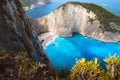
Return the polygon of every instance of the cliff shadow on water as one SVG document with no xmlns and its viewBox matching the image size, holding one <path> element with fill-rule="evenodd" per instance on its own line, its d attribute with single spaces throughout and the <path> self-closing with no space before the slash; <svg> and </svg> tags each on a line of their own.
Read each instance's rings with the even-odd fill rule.
<svg viewBox="0 0 120 80">
<path fill-rule="evenodd" d="M 55 39 L 45 47 L 45 51 L 53 65 L 54 66 L 59 70 L 62 66 L 67 66 L 70 70 L 75 63 L 77 59 L 78 60 L 82 58 L 84 58 L 89 61 L 89 60 L 93 60 L 94 58 L 98 58 L 100 64 L 102 68 L 106 69 L 105 66 L 105 61 L 104 63 L 103 59 L 109 57 L 109 56 L 113 56 L 115 54 L 119 56 L 120 56 L 120 43 L 110 43 L 102 42 L 98 40 L 94 40 L 94 39 L 83 36 L 77 33 L 73 33 L 73 36 L 71 37 L 66 38 L 62 37 L 58 37 Z"/>
<path fill-rule="evenodd" d="M 93 63 L 93 61 L 87 62 L 83 59 L 81 58 L 87 58 L 85 59 L 90 60 L 96 57 L 99 59 L 101 64 L 103 65 L 103 58 L 105 58 L 109 56 L 109 52 L 113 56 L 116 52 L 116 55 L 120 55 L 120 43 L 104 43 L 98 40 L 102 40 L 107 42 L 112 41 L 110 42 L 115 42 L 119 41 L 119 17 L 112 14 L 111 15 L 106 17 L 110 18 L 112 15 L 112 21 L 108 27 L 107 25 L 108 28 L 104 30 L 103 27 L 107 27 L 105 25 L 101 24 L 99 17 L 96 18 L 97 13 L 93 12 L 92 10 L 88 10 L 84 7 L 75 3 L 67 3 L 63 6 L 58 9 L 54 12 L 47 16 L 35 20 L 28 17 L 22 7 L 23 7 L 19 0 L 0 0 L 0 79 L 3 80 L 9 80 L 7 79 L 14 80 L 55 80 L 60 78 L 60 80 L 78 80 L 81 78 L 76 79 L 72 79 L 71 76 L 76 78 L 76 73 L 78 76 L 78 72 L 81 74 L 82 73 L 83 77 L 85 77 L 85 80 L 102 80 L 97 78 L 99 75 L 93 79 L 89 79 L 92 77 L 90 75 L 93 74 L 102 74 L 99 78 L 104 77 L 103 73 L 107 75 L 107 79 L 105 78 L 103 79 L 107 80 L 111 79 L 111 74 L 107 74 L 109 73 L 103 71 L 97 62 L 96 58 Z M 44 50 L 38 38 L 37 33 L 38 35 L 45 32 L 51 32 L 51 33 L 62 37 L 58 37 L 54 36 L 55 38 L 46 46 L 45 46 Z M 119 76 L 119 69 L 120 68 L 116 68 L 116 63 L 113 63 L 112 64 L 112 77 L 118 80 Z M 51 60 L 52 65 L 58 69 L 59 69 L 63 66 L 67 66 L 70 70 L 72 67 L 71 74 L 70 71 L 66 72 L 64 72 L 68 69 L 66 68 L 60 72 L 59 72 L 49 64 Z M 75 66 L 81 66 L 82 64 L 80 63 L 79 65 L 75 64 L 78 59 L 82 59 L 78 61 L 82 62 L 84 64 L 88 63 L 91 65 L 83 66 L 84 67 L 82 70 L 81 68 L 77 67 L 79 70 L 76 70 Z M 114 35 L 118 38 L 112 37 L 110 36 L 106 38 L 106 37 L 109 32 L 113 37 Z M 85 76 L 83 72 L 81 72 L 79 72 L 80 70 L 80 69 L 83 71 L 85 68 Z M 96 65 L 92 68 L 94 69 L 88 68 L 95 64 Z M 72 13 L 77 13 L 75 18 Z M 120 62 L 119 59 L 115 58 L 114 60 Z M 112 28 L 116 32 L 110 32 Z M 115 73 L 115 78 L 113 73 L 117 71 L 117 76 Z M 104 10 L 105 9 L 99 7 L 103 12 Z M 86 78 L 86 74 L 89 77 L 88 79 L 86 79 Z M 119 67 L 120 63 L 118 63 L 117 67 Z M 97 69 L 98 73 L 94 73 Z M 88 72 L 89 71 L 91 72 L 89 76 Z M 115 71 L 113 69 L 113 64 L 114 66 Z M 81 15 L 77 14 L 79 13 L 83 14 Z M 118 19 L 114 19 L 115 16 Z M 103 37 L 102 39 L 101 37 L 101 33 Z M 96 34 L 92 33 L 95 31 Z M 112 56 L 112 63 L 113 62 L 113 58 Z M 74 68 L 75 70 L 75 76 L 74 73 Z M 85 26 L 86 22 L 88 24 Z M 96 24 L 98 26 L 95 28 Z M 79 32 L 77 33 L 72 33 L 74 32 Z M 110 65 L 111 68 L 111 63 L 109 63 Z M 63 13 L 59 13 L 59 12 L 59 11 Z M 46 54 L 44 52 L 45 49 Z M 48 56 L 46 56 L 47 53 Z M 103 14 L 102 17 L 104 16 Z M 94 21 L 95 18 L 95 23 Z M 81 21 L 83 22 L 78 22 Z M 113 22 L 116 21 L 118 22 Z M 87 38 L 90 37 L 92 38 Z M 88 70 L 87 72 L 86 69 Z"/>
</svg>

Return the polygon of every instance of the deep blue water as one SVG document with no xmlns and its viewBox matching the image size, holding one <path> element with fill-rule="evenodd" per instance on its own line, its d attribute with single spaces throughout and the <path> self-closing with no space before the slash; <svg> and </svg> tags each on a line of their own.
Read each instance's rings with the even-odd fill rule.
<svg viewBox="0 0 120 80">
<path fill-rule="evenodd" d="M 115 54 L 120 56 L 120 43 L 105 43 L 89 38 L 83 36 L 79 34 L 75 33 L 74 35 L 73 33 L 73 37 L 67 38 L 59 37 L 53 40 L 50 44 L 46 46 L 45 51 L 49 58 L 52 63 L 52 65 L 58 69 L 59 69 L 64 66 L 66 66 L 70 69 L 73 65 L 77 59 L 86 58 L 88 60 L 94 59 L 96 57 L 99 59 L 100 63 L 103 63 L 103 58 L 110 57 L 108 56 L 113 55 Z"/>
<path fill-rule="evenodd" d="M 64 3 L 68 1 L 74 1 L 85 2 L 94 3 L 100 5 L 114 13 L 118 15 L 120 15 L 120 0 L 52 0 L 53 2 L 52 3 L 41 6 L 38 6 L 32 9 L 26 11 L 26 12 L 28 15 L 29 16 L 32 18 L 36 18 L 44 16 L 48 14 Z"/>
<path fill-rule="evenodd" d="M 59 37 L 53 40 L 50 44 L 46 46 L 44 50 L 48 56 L 48 57 L 52 63 L 52 65 L 58 69 L 59 69 L 63 66 L 68 66 L 66 67 L 71 68 L 77 59 L 86 58 L 88 60 L 90 60 L 94 58 L 95 57 L 99 58 L 100 63 L 103 65 L 103 58 L 105 58 L 116 53 L 116 54 L 120 56 L 120 43 L 105 43 L 89 38 L 87 38 L 79 34 L 73 34 L 73 37 L 69 38 L 67 38 Z M 52 0 L 54 1 L 50 4 L 49 4 L 42 6 L 38 6 L 32 9 L 26 11 L 29 17 L 34 18 L 38 18 L 46 15 L 53 11 L 59 6 L 66 2 L 67 1 L 71 1 L 69 0 Z M 97 4 L 102 6 L 114 13 L 120 16 L 120 0 L 71 0 L 72 1 L 88 2 Z"/>
</svg>

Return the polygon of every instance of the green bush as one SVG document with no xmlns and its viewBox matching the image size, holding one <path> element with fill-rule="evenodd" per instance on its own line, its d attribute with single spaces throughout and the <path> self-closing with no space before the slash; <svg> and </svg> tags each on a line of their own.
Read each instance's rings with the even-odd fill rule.
<svg viewBox="0 0 120 80">
<path fill-rule="evenodd" d="M 119 80 L 120 78 L 120 58 L 115 55 L 114 56 L 110 56 L 109 58 L 104 59 L 104 60 L 107 64 L 106 65 L 107 71 L 110 77 L 115 80 Z"/>
<path fill-rule="evenodd" d="M 105 72 L 101 69 L 97 59 L 96 57 L 93 61 L 86 61 L 84 57 L 83 59 L 76 61 L 76 63 L 73 67 L 71 71 L 71 75 L 69 76 L 71 76 L 71 80 L 108 80 L 109 78 L 107 74 L 105 74 Z"/>
<path fill-rule="evenodd" d="M 98 60 L 96 57 L 94 60 L 88 61 L 84 58 L 80 59 L 82 60 L 77 60 L 76 63 L 71 70 L 71 71 L 66 67 L 62 67 L 60 71 L 57 71 L 54 67 L 50 66 L 49 65 L 49 69 L 44 70 L 44 68 L 46 65 L 41 63 L 37 63 L 31 60 L 29 57 L 28 53 L 25 51 L 21 51 L 14 55 L 10 55 L 12 54 L 10 52 L 6 50 L 2 50 L 1 52 L 0 50 L 0 80 L 120 80 L 120 58 L 115 55 L 113 56 L 111 56 L 105 59 L 104 60 L 106 64 L 106 68 L 107 70 L 105 71 L 101 68 L 99 62 L 98 64 Z"/>
<path fill-rule="evenodd" d="M 25 51 L 21 51 L 14 55 L 10 55 L 10 52 L 6 51 L 8 50 L 3 50 L 1 51 L 0 52 L 0 80 L 9 80 L 7 79 L 12 80 L 31 80 L 35 79 L 36 72 L 38 75 L 39 74 L 42 74 L 43 76 L 44 71 L 41 71 L 40 70 L 38 74 L 37 72 L 38 72 L 38 69 L 43 67 L 47 65 L 40 63 L 36 63 L 32 60 L 30 59 L 27 52 Z M 39 80 L 41 77 L 40 75 Z"/>
<path fill-rule="evenodd" d="M 99 64 L 97 59 L 95 59 L 91 61 L 86 61 L 84 58 L 80 60 L 76 61 L 76 63 L 73 67 L 71 71 L 70 78 L 71 76 L 71 80 L 119 80 L 120 78 L 120 58 L 115 55 L 114 56 L 110 56 L 110 57 L 104 59 L 105 64 L 106 62 L 106 67 L 107 71 L 103 71 L 105 70 L 103 68 L 102 70 Z"/>
</svg>

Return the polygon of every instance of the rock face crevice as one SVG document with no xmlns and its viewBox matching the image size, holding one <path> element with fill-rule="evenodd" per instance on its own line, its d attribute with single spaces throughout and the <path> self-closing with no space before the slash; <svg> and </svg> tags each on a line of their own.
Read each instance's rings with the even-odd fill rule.
<svg viewBox="0 0 120 80">
<path fill-rule="evenodd" d="M 47 31 L 53 32 L 55 34 L 59 36 L 68 37 L 72 36 L 73 31 L 74 32 L 77 32 L 85 36 L 89 37 L 106 42 L 116 42 L 120 41 L 120 34 L 119 29 L 120 31 L 120 25 L 115 23 L 116 22 L 107 22 L 111 25 L 107 25 L 101 24 L 101 21 L 97 18 L 98 16 L 92 11 L 87 9 L 78 3 L 70 2 L 69 2 L 65 4 L 54 11 L 48 15 L 41 18 L 38 18 L 37 21 L 39 24 L 40 25 Z M 110 30 L 112 31 L 108 30 L 105 30 L 108 28 L 112 29 Z M 120 21 L 118 22 L 119 24 L 120 22 Z M 104 29 L 105 27 L 106 29 Z"/>
<path fill-rule="evenodd" d="M 20 0 L 0 0 L 0 50 L 5 49 L 6 49 L 13 53 L 16 53 L 20 51 L 25 50 L 29 53 L 33 60 L 42 62 L 46 64 L 50 63 L 49 62 L 48 58 L 47 57 L 44 53 L 41 45 L 36 34 L 35 30 L 33 28 L 33 24 L 32 26 L 31 21 L 27 16 L 24 11 L 20 2 L 18 1 Z"/>
</svg>

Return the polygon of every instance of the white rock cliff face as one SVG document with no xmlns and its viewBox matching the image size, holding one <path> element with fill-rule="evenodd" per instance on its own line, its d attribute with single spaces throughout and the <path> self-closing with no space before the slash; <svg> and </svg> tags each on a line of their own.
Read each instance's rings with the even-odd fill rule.
<svg viewBox="0 0 120 80">
<path fill-rule="evenodd" d="M 46 16 L 38 19 L 36 20 L 38 21 L 40 25 L 44 26 L 45 30 L 47 28 L 48 31 L 52 32 L 57 35 L 59 36 L 68 37 L 72 36 L 73 31 L 74 32 L 77 32 L 85 36 L 93 38 L 99 40 L 106 42 L 116 42 L 120 41 L 120 34 L 117 32 L 114 33 L 109 31 L 103 31 L 103 29 L 99 27 L 103 26 L 104 25 L 100 24 L 100 21 L 96 19 L 96 14 L 95 14 L 91 11 L 88 10 L 80 5 L 68 4 L 66 5 L 68 6 L 62 6 L 57 9 L 53 12 Z M 112 25 L 110 25 L 111 27 L 120 29 L 120 26 L 119 26 L 114 23 L 109 23 Z M 92 22 L 89 20 L 93 20 Z"/>
</svg>

